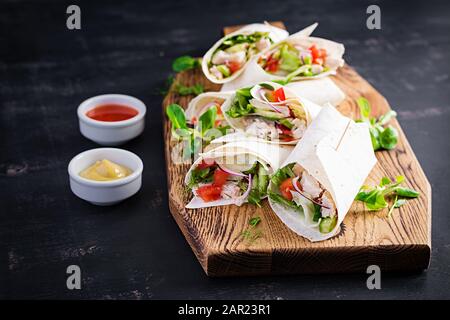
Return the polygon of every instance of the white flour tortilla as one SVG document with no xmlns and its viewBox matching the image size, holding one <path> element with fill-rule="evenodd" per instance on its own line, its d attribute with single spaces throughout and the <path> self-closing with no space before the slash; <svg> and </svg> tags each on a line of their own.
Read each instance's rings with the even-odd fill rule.
<svg viewBox="0 0 450 320">
<path fill-rule="evenodd" d="M 219 143 L 232 141 L 246 139 L 249 135 L 245 133 L 245 125 L 243 122 L 243 118 L 232 118 L 225 113 L 231 108 L 235 96 L 234 92 L 231 97 L 230 97 L 223 103 L 221 108 L 225 118 L 232 128 L 234 128 L 237 132 L 242 134 L 232 135 L 227 135 L 220 138 L 214 141 L 214 143 Z M 278 89 L 283 87 L 287 101 L 289 99 L 294 99 L 298 101 L 303 108 L 307 116 L 307 124 L 308 126 L 321 110 L 321 107 L 312 102 L 297 95 L 289 88 L 273 82 L 267 82 L 267 81 L 263 83 L 266 83 L 270 85 L 275 89 Z M 266 141 L 268 143 L 287 145 L 293 145 L 297 144 L 298 140 L 288 142 L 274 141 Z M 256 137 L 250 140 L 259 140 L 265 141 Z"/>
<path fill-rule="evenodd" d="M 236 162 L 239 161 L 243 161 L 247 164 L 252 164 L 256 160 L 265 166 L 269 173 L 272 173 L 280 168 L 281 165 L 285 160 L 293 149 L 293 147 L 287 146 L 282 146 L 258 142 L 239 141 L 216 148 L 206 153 L 202 153 L 189 170 L 185 178 L 185 183 L 187 186 L 192 171 L 203 159 L 214 159 L 221 162 L 226 161 L 225 165 L 229 167 L 244 162 Z M 221 199 L 209 202 L 204 202 L 200 197 L 194 196 L 190 202 L 186 206 L 186 208 L 191 209 L 236 204 L 236 199 Z"/>
<path fill-rule="evenodd" d="M 269 199 L 269 203 L 276 214 L 291 230 L 313 242 L 325 240 L 334 236 L 340 231 L 340 226 L 352 204 L 354 199 L 376 162 L 369 131 L 367 125 L 362 123 L 356 123 L 350 119 L 341 115 L 333 106 L 325 106 L 314 121 L 308 128 L 303 138 L 286 160 L 282 167 L 292 163 L 297 163 L 322 184 L 326 190 L 330 192 L 336 206 L 338 214 L 338 221 L 334 230 L 327 234 L 320 233 L 318 227 L 312 228 L 305 225 L 302 216 L 285 207 L 273 202 Z"/>
<path fill-rule="evenodd" d="M 226 83 L 232 81 L 241 75 L 252 59 L 249 59 L 243 67 L 232 75 L 224 79 L 218 79 L 211 74 L 209 70 L 208 63 L 211 61 L 212 57 L 216 50 L 225 40 L 236 35 L 242 34 L 245 35 L 249 35 L 255 32 L 269 32 L 269 36 L 271 40 L 275 43 L 279 42 L 287 38 L 289 34 L 287 31 L 273 26 L 267 23 L 263 24 L 253 24 L 247 25 L 236 31 L 229 34 L 222 38 L 213 45 L 206 53 L 203 57 L 202 62 L 202 70 L 205 75 L 211 82 L 221 84 Z"/>
<path fill-rule="evenodd" d="M 343 66 L 345 62 L 343 58 L 345 50 L 344 45 L 330 40 L 314 37 L 305 36 L 303 30 L 290 36 L 285 40 L 275 44 L 263 52 L 262 52 L 249 62 L 241 76 L 232 81 L 228 81 L 222 88 L 222 91 L 229 91 L 244 87 L 251 86 L 257 83 L 266 81 L 281 80 L 286 79 L 284 77 L 268 73 L 261 68 L 257 62 L 259 56 L 262 55 L 285 42 L 292 44 L 297 43 L 301 43 L 309 47 L 311 44 L 316 44 L 318 48 L 323 48 L 327 50 L 327 65 L 330 65 L 330 70 L 327 71 L 315 76 L 307 77 L 302 77 L 298 76 L 293 78 L 292 82 L 311 79 L 320 79 L 335 74 L 338 68 Z"/>
<path fill-rule="evenodd" d="M 345 100 L 345 95 L 343 91 L 328 77 L 311 80 L 307 80 L 288 83 L 286 86 L 291 90 L 297 95 L 301 97 L 305 98 L 318 105 L 322 106 L 326 104 L 330 104 L 335 107 Z"/>
</svg>

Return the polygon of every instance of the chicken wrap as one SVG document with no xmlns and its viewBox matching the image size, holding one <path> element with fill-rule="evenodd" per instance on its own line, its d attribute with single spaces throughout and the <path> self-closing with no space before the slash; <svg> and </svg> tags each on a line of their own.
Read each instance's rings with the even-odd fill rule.
<svg viewBox="0 0 450 320">
<path fill-rule="evenodd" d="M 270 205 L 279 218 L 294 232 L 312 241 L 320 241 L 328 239 L 336 235 L 340 231 L 340 226 L 351 206 L 354 199 L 376 162 L 368 126 L 363 123 L 356 123 L 350 119 L 341 115 L 338 111 L 331 106 L 325 106 L 314 121 L 308 128 L 303 138 L 286 160 L 281 168 L 275 172 L 271 179 L 268 189 L 269 201 Z"/>
<path fill-rule="evenodd" d="M 214 116 L 213 128 L 219 130 L 221 134 L 219 136 L 229 133 L 233 130 L 224 117 L 222 112 L 221 107 L 226 100 L 232 96 L 233 92 L 207 92 L 199 95 L 190 101 L 187 108 L 185 112 L 186 120 L 189 124 L 194 126 L 198 124 L 200 119 L 203 117 Z"/>
<path fill-rule="evenodd" d="M 293 147 L 256 142 L 252 143 L 241 141 L 222 146 L 200 155 L 191 167 L 185 177 L 185 183 L 194 195 L 191 201 L 185 207 L 191 209 L 235 204 L 239 206 L 247 202 L 259 206 L 263 198 L 267 197 L 267 187 L 269 183 L 269 175 L 276 171 L 291 152 Z"/>
<path fill-rule="evenodd" d="M 249 62 L 245 70 L 241 76 L 223 86 L 222 90 L 227 91 L 234 90 L 241 87 L 250 86 L 263 81 L 282 80 L 288 82 L 293 82 L 302 80 L 323 78 L 336 73 L 337 69 L 344 65 L 343 55 L 346 50 L 342 44 L 329 40 L 316 37 L 305 36 L 303 30 L 290 36 L 284 40 L 274 44 Z"/>
<path fill-rule="evenodd" d="M 204 74 L 211 82 L 222 84 L 231 81 L 239 76 L 254 56 L 267 49 L 273 44 L 288 38 L 288 32 L 282 29 L 273 26 L 269 24 L 250 24 L 234 32 L 227 35 L 214 44 L 206 53 L 202 60 L 202 69 Z"/>
<path fill-rule="evenodd" d="M 253 136 L 266 141 L 274 143 L 287 144 L 296 144 L 302 137 L 306 128 L 321 109 L 319 106 L 294 94 L 290 89 L 274 82 L 264 82 L 251 87 L 239 89 L 228 99 L 222 104 L 222 113 L 229 124 L 237 131 L 248 136 Z"/>
</svg>

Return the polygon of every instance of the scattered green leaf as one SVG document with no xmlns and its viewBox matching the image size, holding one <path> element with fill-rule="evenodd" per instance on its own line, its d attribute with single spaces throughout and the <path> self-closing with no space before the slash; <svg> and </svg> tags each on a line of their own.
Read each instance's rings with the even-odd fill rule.
<svg viewBox="0 0 450 320">
<path fill-rule="evenodd" d="M 173 61 L 172 66 L 173 71 L 178 72 L 196 68 L 200 66 L 201 64 L 201 59 L 197 58 L 194 58 L 186 55 L 184 56 L 179 57 Z"/>
<path fill-rule="evenodd" d="M 398 176 L 395 181 L 391 181 L 388 177 L 383 177 L 378 185 L 371 188 L 366 186 L 363 186 L 357 195 L 355 200 L 364 202 L 366 207 L 370 211 L 377 211 L 388 207 L 388 199 L 395 195 L 393 203 L 388 214 L 389 217 L 394 208 L 398 208 L 405 203 L 407 199 L 416 198 L 420 195 L 420 193 L 412 189 L 401 187 L 400 184 L 405 181 L 403 176 Z"/>
<path fill-rule="evenodd" d="M 175 92 L 182 96 L 192 95 L 196 96 L 204 92 L 204 88 L 202 84 L 195 84 L 192 86 L 186 86 L 182 84 L 178 83 L 177 82 L 174 88 Z"/>
<path fill-rule="evenodd" d="M 387 124 L 392 118 L 396 116 L 396 112 L 392 110 L 381 116 L 378 119 L 374 118 L 370 118 L 371 108 L 370 104 L 366 98 L 362 97 L 357 99 L 357 103 L 360 109 L 361 117 L 360 122 L 368 123 L 370 132 L 372 143 L 374 151 L 382 149 L 389 150 L 394 149 L 398 142 L 398 133 L 396 129 L 391 126 L 384 128 L 383 126 Z"/>
</svg>

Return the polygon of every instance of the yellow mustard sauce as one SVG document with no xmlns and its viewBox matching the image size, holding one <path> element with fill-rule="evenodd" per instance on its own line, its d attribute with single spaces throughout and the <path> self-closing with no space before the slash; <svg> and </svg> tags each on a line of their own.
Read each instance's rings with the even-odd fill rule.
<svg viewBox="0 0 450 320">
<path fill-rule="evenodd" d="M 108 181 L 120 179 L 130 175 L 133 171 L 126 167 L 113 162 L 106 159 L 104 159 L 95 162 L 95 163 L 84 170 L 80 172 L 80 176 L 87 179 L 91 180 L 100 181 Z"/>
</svg>

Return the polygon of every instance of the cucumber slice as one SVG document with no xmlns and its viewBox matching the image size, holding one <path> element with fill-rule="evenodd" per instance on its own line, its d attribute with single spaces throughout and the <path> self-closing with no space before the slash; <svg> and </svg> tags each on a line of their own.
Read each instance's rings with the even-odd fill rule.
<svg viewBox="0 0 450 320">
<path fill-rule="evenodd" d="M 319 231 L 322 233 L 328 233 L 332 231 L 336 225 L 337 223 L 337 216 L 335 215 L 336 216 L 323 218 L 322 219 L 319 225 Z"/>
<path fill-rule="evenodd" d="M 224 77 L 227 77 L 231 75 L 231 71 L 230 70 L 226 65 L 217 65 L 216 68 L 221 72 Z"/>
</svg>

